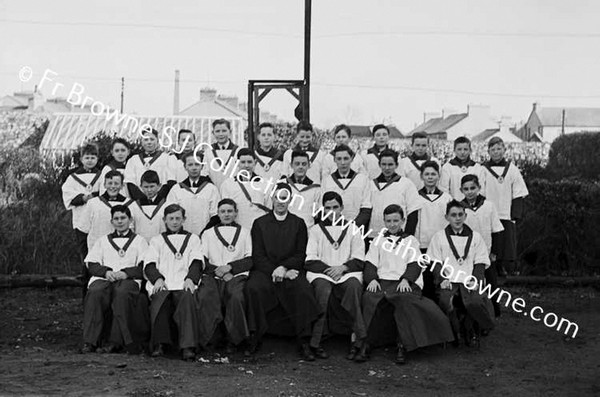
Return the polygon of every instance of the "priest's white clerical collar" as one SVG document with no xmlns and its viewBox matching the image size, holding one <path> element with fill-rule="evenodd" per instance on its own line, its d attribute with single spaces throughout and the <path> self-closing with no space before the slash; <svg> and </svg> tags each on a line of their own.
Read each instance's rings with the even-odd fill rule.
<svg viewBox="0 0 600 397">
<path fill-rule="evenodd" d="M 275 212 L 273 212 L 273 214 L 277 221 L 282 221 L 286 219 L 288 213 L 286 210 L 286 213 L 282 215 L 279 215 Z"/>
</svg>

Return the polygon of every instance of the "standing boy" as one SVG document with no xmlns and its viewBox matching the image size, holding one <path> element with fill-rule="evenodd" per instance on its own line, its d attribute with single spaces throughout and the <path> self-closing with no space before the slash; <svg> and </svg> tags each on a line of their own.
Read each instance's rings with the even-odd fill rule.
<svg viewBox="0 0 600 397">
<path fill-rule="evenodd" d="M 162 210 L 166 202 L 166 198 L 167 186 L 161 186 L 159 177 L 155 170 L 149 170 L 142 174 L 140 186 L 142 192 L 145 196 L 132 203 L 131 208 L 135 231 L 149 242 L 151 238 L 165 231 L 164 221 L 162 219 Z"/>
<path fill-rule="evenodd" d="M 480 179 L 484 168 L 479 164 L 475 163 L 470 157 L 471 151 L 471 143 L 469 139 L 463 136 L 455 139 L 454 144 L 454 149 L 455 157 L 443 165 L 439 184 L 441 190 L 451 195 L 455 200 L 460 201 L 465 197 L 460 190 L 461 178 L 468 174 L 477 175 Z"/>
<path fill-rule="evenodd" d="M 432 158 L 428 152 L 429 143 L 429 139 L 426 133 L 421 132 L 417 132 L 412 135 L 411 139 L 412 153 L 408 156 L 401 159 L 399 165 L 400 175 L 406 177 L 413 182 L 417 189 L 421 189 L 423 186 L 423 181 L 421 178 L 421 173 L 422 165 L 427 161 L 434 161 L 438 163 L 436 159 Z"/>
<path fill-rule="evenodd" d="M 181 129 L 177 135 L 177 150 L 171 153 L 171 164 L 170 166 L 175 177 L 176 182 L 182 182 L 188 176 L 184 166 L 183 157 L 185 154 L 193 152 L 195 148 L 195 135 L 190 129 Z"/>
<path fill-rule="evenodd" d="M 256 174 L 265 179 L 269 179 L 270 178 L 275 181 L 279 180 L 283 174 L 285 177 L 283 163 L 283 152 L 279 151 L 275 146 L 275 136 L 273 123 L 261 123 L 258 127 L 258 133 L 257 137 L 258 141 L 258 146 L 255 151 L 255 156 L 257 164 L 255 170 Z"/>
<path fill-rule="evenodd" d="M 199 237 L 184 230 L 185 210 L 177 204 L 173 204 L 166 207 L 164 211 L 164 219 L 166 227 L 166 232 L 152 238 L 149 249 L 145 257 L 144 273 L 148 281 L 146 287 L 151 300 L 150 310 L 152 331 L 151 338 L 152 357 L 158 357 L 163 356 L 167 345 L 175 345 L 175 339 L 184 360 L 193 360 L 195 356 L 195 348 L 198 343 L 198 326 L 197 311 L 194 294 L 197 288 L 203 266 L 202 262 L 203 256 Z M 172 330 L 176 330 L 178 337 L 172 334 Z"/>
<path fill-rule="evenodd" d="M 224 181 L 231 178 L 227 176 L 235 165 L 235 160 L 239 147 L 231 141 L 231 123 L 225 119 L 219 119 L 212 122 L 213 135 L 215 142 L 211 145 L 211 149 L 204 154 L 205 162 L 208 166 L 205 172 L 210 178 L 217 188 L 220 188 Z"/>
<path fill-rule="evenodd" d="M 285 178 L 292 189 L 292 200 L 289 206 L 289 211 L 298 216 L 304 220 L 309 230 L 314 224 L 314 219 L 313 215 L 314 207 L 321 205 L 320 199 L 321 193 L 320 185 L 316 183 L 306 176 L 309 164 L 309 155 L 305 151 L 292 151 L 291 164 L 293 174 Z"/>
<path fill-rule="evenodd" d="M 349 146 L 350 146 L 351 136 L 351 131 L 350 127 L 344 124 L 334 127 L 333 135 L 336 146 L 343 144 Z M 322 175 L 322 180 L 337 170 L 337 166 L 335 163 L 333 151 L 325 154 L 323 158 Z M 366 171 L 362 157 L 356 152 L 352 160 L 351 167 L 356 173 L 366 173 Z"/>
<path fill-rule="evenodd" d="M 389 148 L 389 139 L 390 135 L 388 127 L 382 124 L 378 124 L 373 127 L 372 132 L 373 133 L 374 145 L 363 154 L 363 160 L 367 174 L 368 179 L 371 180 L 375 179 L 380 174 L 379 161 L 379 156 L 382 151 Z"/>
<path fill-rule="evenodd" d="M 130 152 L 130 145 L 124 138 L 115 138 L 111 144 L 111 160 L 104 166 L 100 177 L 100 181 L 103 181 L 106 173 L 112 170 L 118 171 L 123 175 Z M 124 185 L 120 192 L 123 196 L 128 197 L 128 188 Z M 103 184 L 99 184 L 99 194 L 103 194 L 105 191 Z"/>
<path fill-rule="evenodd" d="M 287 150 L 284 154 L 283 164 L 285 168 L 283 174 L 284 175 L 289 175 L 292 173 L 291 164 L 291 158 L 293 151 L 302 151 L 307 152 L 309 156 L 309 167 L 307 171 L 307 176 L 315 183 L 320 183 L 321 179 L 323 159 L 324 155 L 313 145 L 314 133 L 313 126 L 307 122 L 299 122 L 296 128 L 297 132 L 296 138 L 297 142 L 295 147 Z"/>
</svg>

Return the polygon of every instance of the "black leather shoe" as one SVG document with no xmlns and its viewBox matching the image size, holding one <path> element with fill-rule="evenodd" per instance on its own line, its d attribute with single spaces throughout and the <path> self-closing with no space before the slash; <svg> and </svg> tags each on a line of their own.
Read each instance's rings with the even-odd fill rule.
<svg viewBox="0 0 600 397">
<path fill-rule="evenodd" d="M 359 351 L 359 347 L 355 345 L 352 345 L 346 357 L 349 360 L 354 360 Z"/>
<path fill-rule="evenodd" d="M 244 356 L 248 358 L 253 356 L 259 349 L 260 345 L 260 341 L 255 337 L 251 336 L 247 341 L 245 344 L 246 345 L 244 351 Z"/>
<path fill-rule="evenodd" d="M 311 349 L 315 357 L 321 359 L 325 359 L 329 358 L 329 356 L 327 352 L 320 346 L 315 348 L 313 347 L 311 347 Z"/>
<path fill-rule="evenodd" d="M 81 353 L 83 354 L 87 354 L 92 353 L 96 351 L 96 346 L 90 343 L 84 343 L 83 348 L 82 346 Z"/>
<path fill-rule="evenodd" d="M 361 363 L 366 362 L 368 359 L 368 344 L 364 342 L 356 354 L 354 358 L 354 362 Z"/>
<path fill-rule="evenodd" d="M 315 361 L 315 356 L 312 351 L 312 350 L 308 344 L 309 343 L 303 343 L 300 348 L 300 354 L 303 360 L 308 361 Z"/>
<path fill-rule="evenodd" d="M 191 348 L 186 348 L 182 349 L 182 360 L 187 361 L 194 361 L 196 356 L 194 350 Z"/>
<path fill-rule="evenodd" d="M 118 352 L 123 349 L 121 347 L 111 343 L 108 344 L 98 349 L 97 348 L 97 352 L 103 354 L 107 354 L 118 353 Z"/>
<path fill-rule="evenodd" d="M 402 345 L 398 345 L 398 349 L 397 354 L 395 359 L 395 363 L 401 365 L 405 364 L 406 362 L 406 360 L 404 352 L 404 348 Z"/>
<path fill-rule="evenodd" d="M 228 355 L 232 355 L 236 353 L 236 347 L 233 343 L 229 342 L 228 342 L 225 348 L 225 353 Z"/>
<path fill-rule="evenodd" d="M 164 356 L 164 345 L 159 343 L 151 354 L 152 357 L 160 357 Z"/>
</svg>

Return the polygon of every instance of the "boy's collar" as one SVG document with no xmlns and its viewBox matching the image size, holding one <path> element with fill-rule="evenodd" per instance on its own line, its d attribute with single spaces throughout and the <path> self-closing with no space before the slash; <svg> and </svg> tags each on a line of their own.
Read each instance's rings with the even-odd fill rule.
<svg viewBox="0 0 600 397">
<path fill-rule="evenodd" d="M 166 232 L 166 235 L 173 235 L 178 234 L 185 235 L 189 233 L 183 229 L 185 228 L 181 227 L 178 231 L 173 231 L 167 228 Z"/>
<path fill-rule="evenodd" d="M 455 156 L 449 163 L 452 165 L 463 167 L 463 166 L 466 167 L 474 166 L 476 164 L 470 157 L 470 156 L 466 159 L 465 160 L 461 160 L 457 157 Z"/>
<path fill-rule="evenodd" d="M 450 224 L 449 223 L 447 227 L 446 225 L 446 231 L 448 231 L 450 235 L 454 235 L 457 236 L 468 237 L 471 233 L 472 235 L 472 231 L 464 222 L 461 229 L 459 232 L 455 231 L 454 230 Z"/>
<path fill-rule="evenodd" d="M 109 196 L 108 191 L 106 191 L 99 197 L 101 197 L 108 201 L 125 201 L 126 198 L 122 195 L 119 192 L 116 196 L 112 196 L 114 197 Z"/>
</svg>

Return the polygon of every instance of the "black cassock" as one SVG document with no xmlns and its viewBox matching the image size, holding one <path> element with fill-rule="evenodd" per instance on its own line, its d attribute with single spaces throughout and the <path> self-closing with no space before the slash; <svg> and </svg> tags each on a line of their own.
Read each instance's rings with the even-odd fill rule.
<svg viewBox="0 0 600 397">
<path fill-rule="evenodd" d="M 259 338 L 267 332 L 278 334 L 292 334 L 298 337 L 310 337 L 313 324 L 321 314 L 314 295 L 313 289 L 306 279 L 303 268 L 305 259 L 308 236 L 304 220 L 289 212 L 283 221 L 278 221 L 273 214 L 269 213 L 255 220 L 251 229 L 253 266 L 245 288 L 247 306 L 248 328 Z M 278 266 L 283 266 L 289 270 L 294 269 L 299 271 L 298 277 L 293 280 L 285 279 L 281 282 L 273 283 L 271 274 Z"/>
</svg>

